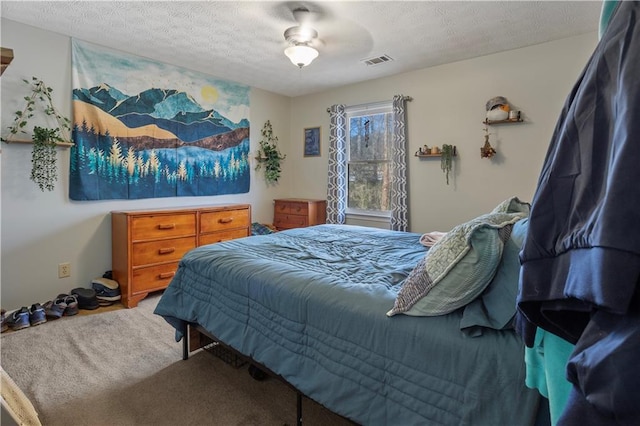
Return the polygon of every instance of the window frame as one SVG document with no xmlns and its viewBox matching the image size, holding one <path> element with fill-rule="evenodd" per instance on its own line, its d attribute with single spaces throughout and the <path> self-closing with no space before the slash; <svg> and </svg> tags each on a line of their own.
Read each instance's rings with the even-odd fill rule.
<svg viewBox="0 0 640 426">
<path fill-rule="evenodd" d="M 349 168 L 351 152 L 350 151 L 350 124 L 351 118 L 365 115 L 382 114 L 393 114 L 393 103 L 390 99 L 389 101 L 384 101 L 345 107 L 346 121 L 346 155 L 345 182 L 349 183 Z M 345 193 L 346 197 L 345 202 L 345 213 L 347 217 L 366 219 L 372 219 L 377 218 L 383 221 L 387 221 L 391 218 L 392 210 L 370 210 L 350 208 L 348 204 L 349 200 L 349 185 L 347 184 Z M 389 157 L 388 162 L 391 167 L 392 161 Z M 388 139 L 392 142 L 392 137 Z"/>
</svg>

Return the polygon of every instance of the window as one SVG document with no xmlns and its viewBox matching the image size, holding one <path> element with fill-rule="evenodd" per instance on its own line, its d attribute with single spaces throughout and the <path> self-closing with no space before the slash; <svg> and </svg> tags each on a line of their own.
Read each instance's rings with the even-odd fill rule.
<svg viewBox="0 0 640 426">
<path fill-rule="evenodd" d="M 346 108 L 347 128 L 347 165 L 346 169 L 347 177 L 347 206 L 346 213 L 373 216 L 390 216 L 391 171 L 393 131 L 393 118 L 391 102 Z"/>
</svg>

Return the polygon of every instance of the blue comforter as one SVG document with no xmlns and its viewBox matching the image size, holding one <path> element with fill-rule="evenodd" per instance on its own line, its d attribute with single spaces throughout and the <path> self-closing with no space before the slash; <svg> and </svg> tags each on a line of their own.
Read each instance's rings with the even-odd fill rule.
<svg viewBox="0 0 640 426">
<path fill-rule="evenodd" d="M 417 234 L 343 225 L 319 225 L 199 247 L 185 255 L 172 282 L 165 291 L 155 311 L 175 327 L 179 339 L 184 321 L 198 323 L 222 341 L 266 366 L 307 395 L 335 412 L 362 424 L 371 425 L 445 424 L 450 425 L 532 425 L 537 405 L 537 393 L 525 388 L 524 351 L 522 341 L 513 331 L 486 330 L 480 338 L 470 338 L 460 331 L 461 311 L 437 317 L 386 316 L 404 280 L 425 252 Z"/>
</svg>

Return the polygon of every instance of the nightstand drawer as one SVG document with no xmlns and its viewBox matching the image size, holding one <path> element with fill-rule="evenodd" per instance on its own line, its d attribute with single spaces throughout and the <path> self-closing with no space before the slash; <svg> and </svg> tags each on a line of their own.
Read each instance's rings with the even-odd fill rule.
<svg viewBox="0 0 640 426">
<path fill-rule="evenodd" d="M 196 247 L 196 237 L 180 238 L 146 242 L 133 243 L 132 260 L 133 267 L 180 260 L 186 252 Z"/>
<path fill-rule="evenodd" d="M 160 215 L 155 215 L 135 217 L 131 219 L 131 233 L 133 241 L 137 241 L 184 236 L 195 235 L 196 229 L 196 213 L 184 213 L 186 214 Z"/>
<path fill-rule="evenodd" d="M 277 229 L 286 229 L 293 228 L 304 227 L 308 226 L 308 217 L 304 216 L 281 214 L 276 213 L 274 216 L 274 224 Z"/>
<path fill-rule="evenodd" d="M 248 228 L 250 225 L 250 216 L 249 209 L 240 209 L 236 210 L 226 210 L 207 212 L 201 212 L 200 217 L 200 233 L 204 233 L 239 228 Z"/>
<path fill-rule="evenodd" d="M 289 214 L 300 215 L 308 215 L 308 203 L 286 202 L 277 202 L 275 206 L 275 213 Z"/>
</svg>

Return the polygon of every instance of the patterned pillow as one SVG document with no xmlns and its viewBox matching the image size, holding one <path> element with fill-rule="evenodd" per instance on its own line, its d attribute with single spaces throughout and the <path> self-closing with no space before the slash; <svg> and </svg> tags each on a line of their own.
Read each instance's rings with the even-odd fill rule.
<svg viewBox="0 0 640 426">
<path fill-rule="evenodd" d="M 501 259 L 504 245 L 509 238 L 512 225 L 519 220 L 527 216 L 529 212 L 529 205 L 521 202 L 515 196 L 499 204 L 491 213 L 480 216 L 470 221 L 455 227 L 431 248 L 407 278 L 399 292 L 393 307 L 386 315 L 391 316 L 401 313 L 417 316 L 431 316 L 447 314 L 467 304 L 476 298 L 490 283 Z"/>
</svg>

